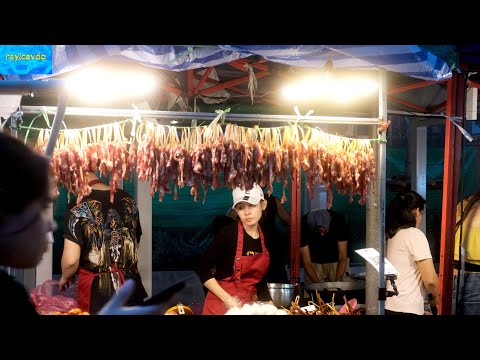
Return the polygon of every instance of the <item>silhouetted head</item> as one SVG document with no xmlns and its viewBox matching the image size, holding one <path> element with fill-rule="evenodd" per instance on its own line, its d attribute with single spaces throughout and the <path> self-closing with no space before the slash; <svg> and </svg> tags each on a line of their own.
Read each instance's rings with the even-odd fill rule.
<svg viewBox="0 0 480 360">
<path fill-rule="evenodd" d="M 416 191 L 408 191 L 404 193 L 400 193 L 392 200 L 388 206 L 386 214 L 386 232 L 387 238 L 391 238 L 401 229 L 412 227 L 416 227 L 418 228 L 421 222 L 422 216 L 426 201 Z"/>
<path fill-rule="evenodd" d="M 55 226 L 50 208 L 52 202 L 50 176 L 50 164 L 47 158 L 35 152 L 22 142 L 8 134 L 0 132 L 0 163 L 3 169 L 0 178 L 0 265 L 22 268 L 34 267 L 38 264 L 52 239 L 51 234 Z"/>
</svg>

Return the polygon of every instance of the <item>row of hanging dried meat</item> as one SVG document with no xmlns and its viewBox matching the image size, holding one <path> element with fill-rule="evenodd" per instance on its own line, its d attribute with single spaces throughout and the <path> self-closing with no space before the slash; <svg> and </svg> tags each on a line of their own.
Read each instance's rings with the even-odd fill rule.
<svg viewBox="0 0 480 360">
<path fill-rule="evenodd" d="M 92 190 L 85 179 L 85 172 L 99 170 L 102 175 L 110 178 L 111 197 L 112 201 L 119 179 L 131 178 L 136 168 L 139 180 L 150 182 L 151 196 L 158 192 L 158 197 L 161 202 L 165 194 L 173 193 L 176 200 L 178 188 L 189 186 L 195 201 L 199 200 L 199 187 L 203 188 L 203 202 L 209 187 L 213 190 L 221 186 L 232 188 L 236 186 L 251 188 L 254 181 L 271 192 L 274 181 L 283 183 L 282 203 L 286 200 L 285 191 L 290 176 L 299 178 L 301 168 L 305 172 L 306 184 L 310 197 L 313 197 L 313 185 L 325 184 L 327 191 L 327 208 L 332 206 L 334 186 L 340 194 L 348 194 L 351 202 L 354 195 L 360 195 L 359 203 L 364 205 L 369 183 L 375 174 L 375 159 L 370 140 L 352 139 L 330 135 L 314 128 L 303 129 L 296 125 L 273 128 L 247 128 L 231 124 L 221 125 L 216 123 L 206 126 L 183 128 L 141 122 L 132 136 L 128 137 L 124 135 L 125 122 L 80 129 L 61 130 L 52 158 L 52 168 L 56 182 L 66 187 L 69 193 L 78 194 L 78 202 Z M 36 147 L 37 151 L 44 151 L 49 137 L 49 130 L 40 131 Z"/>
</svg>

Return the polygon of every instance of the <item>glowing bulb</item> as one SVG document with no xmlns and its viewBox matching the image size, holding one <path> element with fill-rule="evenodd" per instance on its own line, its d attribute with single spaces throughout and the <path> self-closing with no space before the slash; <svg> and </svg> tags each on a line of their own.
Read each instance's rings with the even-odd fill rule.
<svg viewBox="0 0 480 360">
<path fill-rule="evenodd" d="M 283 88 L 282 93 L 283 97 L 295 102 L 302 101 L 326 99 L 339 102 L 346 102 L 363 97 L 367 96 L 377 90 L 378 86 L 377 82 L 372 80 L 353 77 L 346 79 L 337 79 L 333 74 L 326 73 L 321 76 L 312 76 L 302 79 Z"/>
<path fill-rule="evenodd" d="M 150 93 L 155 89 L 156 85 L 155 81 L 152 76 L 145 73 L 128 71 L 124 72 L 115 72 L 97 68 L 90 68 L 69 76 L 66 83 L 67 89 L 71 95 L 77 96 L 91 102 L 104 102 L 112 99 L 116 99 L 124 97 L 139 97 L 144 96 Z"/>
</svg>

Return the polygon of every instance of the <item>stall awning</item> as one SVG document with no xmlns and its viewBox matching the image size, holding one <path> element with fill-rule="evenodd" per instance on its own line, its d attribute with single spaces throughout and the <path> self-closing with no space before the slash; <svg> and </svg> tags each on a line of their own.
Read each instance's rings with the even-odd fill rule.
<svg viewBox="0 0 480 360">
<path fill-rule="evenodd" d="M 429 51 L 417 45 L 204 45 L 53 45 L 53 75 L 6 75 L 7 80 L 35 80 L 68 72 L 89 64 L 111 57 L 132 61 L 156 68 L 174 71 L 181 71 L 209 67 L 256 55 L 270 61 L 288 65 L 309 68 L 322 68 L 329 59 L 333 61 L 335 68 L 346 69 L 362 69 L 369 70 L 380 68 L 420 79 L 439 81 L 451 77 L 451 72 L 447 63 Z"/>
</svg>

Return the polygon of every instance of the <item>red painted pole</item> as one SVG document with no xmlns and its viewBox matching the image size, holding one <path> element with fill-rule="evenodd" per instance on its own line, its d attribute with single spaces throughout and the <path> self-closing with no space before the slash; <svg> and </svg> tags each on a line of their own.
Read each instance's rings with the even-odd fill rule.
<svg viewBox="0 0 480 360">
<path fill-rule="evenodd" d="M 291 200 L 290 223 L 290 284 L 298 284 L 300 279 L 300 230 L 301 208 L 301 193 L 300 188 L 301 182 L 300 175 L 300 171 L 294 171 L 294 175 L 291 178 Z M 297 151 L 295 156 L 298 156 Z"/>
<path fill-rule="evenodd" d="M 461 150 L 461 133 L 457 128 L 450 120 L 446 119 L 445 137 L 444 169 L 442 203 L 442 210 L 440 254 L 439 274 L 440 282 L 440 301 L 438 305 L 438 313 L 445 315 L 451 314 L 452 310 L 453 275 L 454 243 L 456 216 L 456 207 L 458 200 L 458 191 L 459 173 Z M 458 117 L 463 118 L 464 111 L 465 89 L 465 74 L 454 73 L 447 83 L 447 92 L 446 115 L 449 117 Z"/>
</svg>

